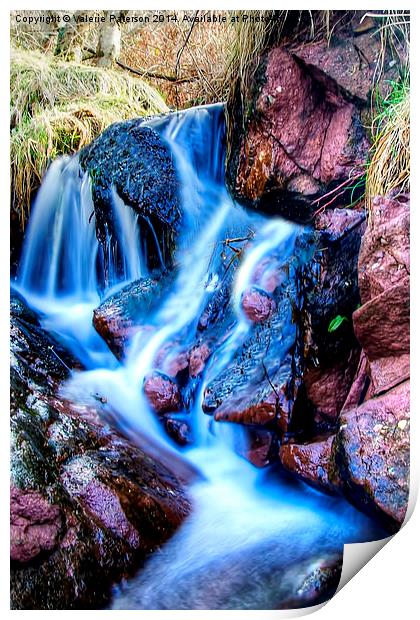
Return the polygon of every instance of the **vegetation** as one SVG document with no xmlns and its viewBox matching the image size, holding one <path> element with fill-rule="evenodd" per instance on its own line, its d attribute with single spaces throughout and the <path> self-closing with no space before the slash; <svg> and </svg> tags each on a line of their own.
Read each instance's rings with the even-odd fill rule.
<svg viewBox="0 0 420 620">
<path fill-rule="evenodd" d="M 13 50 L 11 60 L 11 154 L 12 206 L 19 215 L 22 227 L 28 214 L 31 194 L 37 188 L 50 161 L 59 155 L 72 153 L 90 142 L 109 125 L 114 122 L 147 114 L 156 114 L 166 112 L 168 108 L 160 95 L 147 83 L 124 72 L 112 70 L 105 70 L 92 66 L 58 60 L 42 53 Z"/>
</svg>

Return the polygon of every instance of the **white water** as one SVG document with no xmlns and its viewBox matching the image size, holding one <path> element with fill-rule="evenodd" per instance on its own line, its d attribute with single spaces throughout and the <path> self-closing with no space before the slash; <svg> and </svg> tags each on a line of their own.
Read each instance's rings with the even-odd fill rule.
<svg viewBox="0 0 420 620">
<path fill-rule="evenodd" d="M 148 123 L 163 135 L 172 151 L 181 183 L 183 218 L 171 287 L 147 322 L 155 331 L 139 333 L 133 338 L 124 365 L 118 364 L 91 326 L 92 312 L 105 294 L 92 203 L 88 177 L 80 175 L 77 158 L 55 161 L 45 178 L 32 215 L 17 286 L 29 303 L 44 314 L 43 325 L 60 336 L 90 369 L 74 375 L 66 390 L 80 400 L 97 393 L 106 398 L 111 408 L 118 413 L 120 426 L 135 434 L 150 451 L 183 458 L 200 471 L 203 480 L 190 488 L 195 507 L 191 517 L 164 549 L 125 591 L 116 593 L 115 607 L 124 608 L 252 608 L 252 604 L 273 607 L 289 596 L 292 583 L 297 584 L 308 563 L 342 551 L 343 542 L 367 540 L 373 535 L 369 521 L 344 501 L 327 498 L 301 484 L 289 484 L 278 475 L 271 480 L 232 451 L 241 427 L 217 422 L 209 433 L 210 418 L 203 413 L 201 406 L 205 385 L 228 366 L 239 345 L 247 338 L 251 325 L 241 311 L 241 295 L 254 280 L 257 266 L 265 259 L 283 261 L 294 254 L 299 227 L 283 220 L 250 215 L 232 201 L 223 184 L 223 113 L 221 105 L 195 109 Z M 173 354 L 179 340 L 185 346 L 193 342 L 197 321 L 210 296 L 222 282 L 224 239 L 242 236 L 248 238 L 233 285 L 232 296 L 236 321 L 227 339 L 214 354 L 198 387 L 191 413 L 195 446 L 180 453 L 149 408 L 141 388 L 145 376 L 154 368 L 156 357 L 166 343 Z M 141 254 L 139 218 L 114 192 L 113 208 L 117 227 L 117 237 L 108 239 L 110 274 L 109 289 L 146 274 L 145 261 Z M 212 587 L 203 595 L 203 576 L 212 567 L 239 576 L 222 595 Z M 280 578 L 278 589 L 266 588 L 257 579 L 269 570 Z M 116 248 L 123 257 L 123 271 L 117 269 Z M 296 328 L 285 324 L 285 343 L 288 330 Z M 279 342 L 279 355 L 287 353 Z"/>
</svg>

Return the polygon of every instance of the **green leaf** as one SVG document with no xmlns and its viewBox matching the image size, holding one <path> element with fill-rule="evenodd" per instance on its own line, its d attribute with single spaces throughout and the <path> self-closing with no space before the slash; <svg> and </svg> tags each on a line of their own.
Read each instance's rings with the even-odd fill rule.
<svg viewBox="0 0 420 620">
<path fill-rule="evenodd" d="M 337 330 L 343 322 L 347 321 L 348 323 L 348 318 L 340 315 L 338 315 L 333 319 L 332 319 L 328 327 L 328 332 L 331 333 Z"/>
</svg>

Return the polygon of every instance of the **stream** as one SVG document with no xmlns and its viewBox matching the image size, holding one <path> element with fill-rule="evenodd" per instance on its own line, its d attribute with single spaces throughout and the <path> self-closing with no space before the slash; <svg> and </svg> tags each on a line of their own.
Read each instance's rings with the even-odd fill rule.
<svg viewBox="0 0 420 620">
<path fill-rule="evenodd" d="M 152 329 L 138 331 L 131 339 L 125 360 L 119 363 L 92 325 L 92 311 L 106 298 L 134 280 L 149 275 L 142 237 L 144 222 L 114 191 L 113 210 L 117 230 L 107 243 L 109 274 L 104 288 L 103 259 L 95 232 L 95 221 L 89 176 L 81 172 L 77 156 L 55 160 L 48 170 L 34 205 L 15 287 L 41 316 L 42 326 L 56 336 L 79 358 L 87 370 L 74 373 L 63 391 L 75 398 L 99 393 L 116 413 L 119 428 L 135 437 L 146 451 L 185 462 L 199 474 L 188 489 L 194 506 L 191 514 L 167 544 L 150 557 L 134 578 L 114 588 L 112 609 L 278 609 L 299 597 L 300 587 L 310 572 L 341 557 L 344 543 L 369 541 L 385 536 L 371 520 L 341 498 L 325 495 L 273 467 L 259 470 L 241 456 L 237 446 L 247 441 L 240 425 L 215 421 L 201 410 L 206 386 L 230 366 L 234 353 L 248 338 L 252 325 L 241 309 L 241 298 L 249 286 L 254 284 L 257 265 L 267 264 L 266 272 L 260 273 L 260 283 L 270 277 L 270 270 L 280 262 L 292 258 L 289 279 L 312 255 L 297 244 L 302 227 L 280 218 L 271 218 L 249 212 L 233 201 L 224 185 L 224 106 L 212 105 L 143 121 L 161 135 L 170 148 L 181 184 L 182 219 L 170 285 L 149 316 L 143 318 Z M 141 388 L 146 377 L 154 370 L 158 353 L 167 345 L 173 358 L 181 341 L 183 347 L 193 344 L 198 321 L 211 296 L 222 285 L 226 267 L 225 239 L 241 239 L 239 263 L 232 280 L 231 301 L 234 320 L 223 342 L 215 349 L 194 388 L 189 413 L 194 444 L 180 448 L 170 439 L 149 404 Z M 285 357 L 297 333 L 291 316 L 286 317 L 277 347 L 279 360 Z M 116 261 L 117 250 L 123 261 Z"/>
</svg>

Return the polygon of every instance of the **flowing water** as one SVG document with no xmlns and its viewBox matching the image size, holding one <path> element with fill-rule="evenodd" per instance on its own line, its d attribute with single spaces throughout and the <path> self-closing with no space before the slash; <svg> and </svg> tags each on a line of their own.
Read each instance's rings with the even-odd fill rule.
<svg viewBox="0 0 420 620">
<path fill-rule="evenodd" d="M 341 554 L 344 542 L 370 540 L 381 536 L 368 519 L 342 500 L 322 495 L 302 483 L 292 482 L 280 473 L 256 469 L 234 451 L 241 429 L 237 424 L 213 423 L 202 411 L 202 400 L 206 385 L 228 367 L 236 350 L 248 337 L 252 326 L 241 310 L 241 298 L 247 287 L 254 283 L 256 270 L 265 260 L 269 267 L 294 256 L 290 276 L 309 256 L 295 248 L 301 227 L 283 220 L 247 213 L 231 199 L 224 185 L 224 116 L 222 106 L 216 105 L 191 110 L 146 122 L 160 133 L 171 149 L 181 184 L 182 219 L 171 285 L 147 321 L 153 329 L 136 333 L 132 340 L 124 363 L 118 363 L 92 327 L 92 311 L 104 298 L 125 284 L 148 274 L 141 248 L 142 227 L 148 225 L 113 192 L 115 231 L 105 242 L 110 274 L 104 278 L 104 257 L 95 235 L 95 221 L 89 177 L 81 173 L 77 157 L 59 159 L 51 165 L 39 192 L 31 218 L 16 287 L 42 316 L 42 325 L 62 340 L 82 361 L 88 370 L 74 374 L 66 389 L 78 398 L 94 393 L 102 394 L 118 416 L 119 426 L 137 437 L 155 456 L 161 453 L 184 460 L 200 472 L 200 479 L 189 489 L 193 502 L 193 513 L 162 551 L 152 556 L 137 578 L 115 591 L 113 608 L 166 609 L 274 609 L 286 602 L 313 567 Z M 192 344 L 199 318 L 212 294 L 223 284 L 225 239 L 241 239 L 241 259 L 232 284 L 232 305 L 235 319 L 229 334 L 212 356 L 193 395 L 191 410 L 194 444 L 189 449 L 176 448 L 151 410 L 141 390 L 144 378 L 154 368 L 158 352 L 167 344 L 174 356 L 177 342 Z M 279 359 L 287 353 L 297 329 L 289 316 L 278 344 Z M 271 274 L 262 272 L 260 281 Z"/>
</svg>

